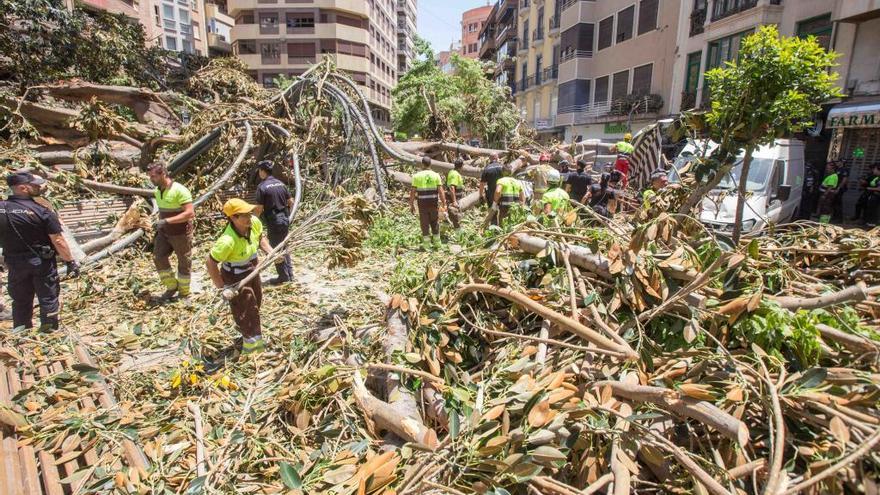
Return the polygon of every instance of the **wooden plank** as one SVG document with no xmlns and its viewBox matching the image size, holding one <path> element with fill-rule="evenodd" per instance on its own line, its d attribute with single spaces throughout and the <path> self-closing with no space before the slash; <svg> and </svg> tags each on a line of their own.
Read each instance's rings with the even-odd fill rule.
<svg viewBox="0 0 880 495">
<path fill-rule="evenodd" d="M 39 472 L 36 461 L 36 453 L 34 449 L 31 445 L 23 445 L 18 448 L 20 464 L 20 468 L 22 473 L 22 483 L 26 494 L 37 494 L 41 493 L 39 476 Z M 21 390 L 22 386 L 17 371 L 9 369 L 8 372 L 8 386 L 11 397 Z"/>
<path fill-rule="evenodd" d="M 54 457 L 46 451 L 40 450 L 37 455 L 40 463 L 44 490 L 45 495 L 64 495 L 63 487 L 61 485 L 57 467 L 54 462 Z M 49 376 L 49 370 L 44 364 L 38 367 L 38 373 L 41 379 Z"/>
<path fill-rule="evenodd" d="M 76 459 L 74 459 L 64 463 L 63 466 L 65 477 L 70 476 L 79 470 L 79 465 Z M 61 373 L 65 371 L 64 367 L 61 362 L 55 361 L 57 362 L 53 362 L 51 367 L 53 372 L 57 374 Z M 78 445 L 73 449 L 75 450 L 80 449 Z M 60 454 L 55 457 L 60 457 L 64 454 Z"/>
<path fill-rule="evenodd" d="M 142 473 L 148 470 L 150 465 L 146 456 L 137 444 L 127 438 L 122 440 L 122 445 L 127 460 L 130 467 L 139 469 Z M 100 391 L 99 398 L 99 402 L 105 409 L 112 410 L 117 409 L 117 403 L 106 380 L 102 379 L 97 382 Z M 75 354 L 80 362 L 92 366 L 97 367 L 86 349 L 80 344 L 75 347 Z"/>
<path fill-rule="evenodd" d="M 2 454 L 3 478 L 0 482 L 5 494 L 24 495 L 23 486 L 21 480 L 22 473 L 19 465 L 17 441 L 14 434 L 8 434 L 0 431 L 0 444 L 2 444 Z M 0 401 L 9 402 L 11 396 L 9 392 L 7 380 L 7 371 L 6 366 L 0 365 Z"/>
</svg>

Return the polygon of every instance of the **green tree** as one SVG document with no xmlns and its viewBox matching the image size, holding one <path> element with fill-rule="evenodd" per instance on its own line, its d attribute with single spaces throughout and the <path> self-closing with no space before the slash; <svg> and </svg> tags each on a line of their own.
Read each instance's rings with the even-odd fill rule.
<svg viewBox="0 0 880 495">
<path fill-rule="evenodd" d="M 431 46 L 424 40 L 416 39 L 417 57 L 412 66 L 401 78 L 393 93 L 392 121 L 395 131 L 410 134 L 419 134 L 430 139 L 448 139 L 457 137 L 459 128 L 463 127 L 487 143 L 498 143 L 509 137 L 520 121 L 519 113 L 511 100 L 508 88 L 494 84 L 485 74 L 492 68 L 491 64 L 453 54 L 451 61 L 453 72 L 447 75 L 437 66 Z"/>
<path fill-rule="evenodd" d="M 67 10 L 62 0 L 13 0 L 0 2 L 0 72 L 3 78 L 14 81 L 22 88 L 65 78 L 78 77 L 98 83 L 156 87 L 167 76 L 166 51 L 147 41 L 143 26 L 121 15 L 105 13 L 90 14 L 80 9 Z"/>
<path fill-rule="evenodd" d="M 699 185 L 681 207 L 679 213 L 687 213 L 731 171 L 741 153 L 745 151 L 738 190 L 739 196 L 734 227 L 734 240 L 738 242 L 741 228 L 746 180 L 753 153 L 759 146 L 771 144 L 774 140 L 802 130 L 810 124 L 821 103 L 840 94 L 835 82 L 838 76 L 830 70 L 837 55 L 822 48 L 814 38 L 780 37 L 776 26 L 765 26 L 743 40 L 738 59 L 706 73 L 712 101 L 711 109 L 705 116 L 709 138 L 719 144 L 719 148 L 693 168 Z"/>
</svg>

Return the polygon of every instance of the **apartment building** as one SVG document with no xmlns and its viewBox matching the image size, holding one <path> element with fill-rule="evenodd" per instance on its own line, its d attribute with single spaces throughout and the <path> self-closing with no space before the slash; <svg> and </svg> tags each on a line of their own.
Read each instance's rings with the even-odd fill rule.
<svg viewBox="0 0 880 495">
<path fill-rule="evenodd" d="M 400 61 L 398 57 L 398 7 L 400 0 L 296 0 L 229 0 L 229 13 L 236 21 L 231 31 L 233 53 L 244 61 L 257 81 L 271 87 L 279 75 L 295 76 L 303 73 L 309 66 L 325 56 L 331 57 L 340 69 L 348 73 L 364 90 L 373 108 L 373 117 L 383 126 L 390 121 L 391 92 L 399 75 Z M 410 24 L 411 19 L 405 14 L 403 21 L 405 36 L 414 36 L 416 30 Z M 404 0 L 404 9 L 416 10 L 415 0 Z"/>
<path fill-rule="evenodd" d="M 479 43 L 480 33 L 484 26 L 488 17 L 494 8 L 490 5 L 480 7 L 471 9 L 466 11 L 462 14 L 461 25 L 461 48 L 459 54 L 464 57 L 474 59 L 479 58 Z"/>
<path fill-rule="evenodd" d="M 517 29 L 519 42 L 517 46 L 515 68 L 515 101 L 522 115 L 538 132 L 541 140 L 563 137 L 563 129 L 556 127 L 556 114 L 558 95 L 557 79 L 560 60 L 561 26 L 561 15 L 563 0 L 519 0 L 517 12 Z"/>
<path fill-rule="evenodd" d="M 207 36 L 204 30 L 205 14 L 205 5 L 203 0 L 77 0 L 78 4 L 87 9 L 106 11 L 125 15 L 140 22 L 145 27 L 146 37 L 166 49 L 173 51 L 204 55 L 208 54 Z"/>
<path fill-rule="evenodd" d="M 845 215 L 850 215 L 860 191 L 855 185 L 858 179 L 868 173 L 870 165 L 880 161 L 880 66 L 877 55 L 880 51 L 880 1 L 866 0 L 688 0 L 680 13 L 678 29 L 678 52 L 672 77 L 674 89 L 671 108 L 673 112 L 708 106 L 709 97 L 704 78 L 705 72 L 737 57 L 742 39 L 762 25 L 776 24 L 783 36 L 815 36 L 822 45 L 841 54 L 835 69 L 839 76 L 838 82 L 845 98 L 827 102 L 817 120 L 817 125 L 801 136 L 806 141 L 806 161 L 820 164 L 827 160 L 845 159 L 849 166 L 853 184 L 844 195 Z"/>
<path fill-rule="evenodd" d="M 555 126 L 564 129 L 563 137 L 568 140 L 581 136 L 610 140 L 617 139 L 627 132 L 633 132 L 669 113 L 676 48 L 676 30 L 679 20 L 680 0 L 640 0 L 588 1 L 564 0 L 561 7 L 561 33 L 558 78 L 558 98 Z"/>
<path fill-rule="evenodd" d="M 205 4 L 205 25 L 207 36 L 207 42 L 208 54 L 211 57 L 222 56 L 229 56 L 232 52 L 232 28 L 235 24 L 235 20 L 228 14 L 225 0 L 217 0 Z"/>
<path fill-rule="evenodd" d="M 397 18 L 397 79 L 410 68 L 413 59 L 415 55 L 414 50 L 414 41 L 416 32 L 417 12 L 417 0 L 396 0 L 397 4 L 396 10 Z"/>
<path fill-rule="evenodd" d="M 518 45 L 519 41 L 517 36 L 518 0 L 498 0 L 492 8 L 479 34 L 478 41 L 478 56 L 482 60 L 495 62 L 495 69 L 491 79 L 497 84 L 509 87 L 512 93 L 515 92 L 515 70 Z"/>
</svg>

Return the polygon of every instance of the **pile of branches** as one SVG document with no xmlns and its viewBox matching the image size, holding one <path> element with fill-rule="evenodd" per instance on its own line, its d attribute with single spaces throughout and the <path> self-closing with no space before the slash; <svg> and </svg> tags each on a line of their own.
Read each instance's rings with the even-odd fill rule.
<svg viewBox="0 0 880 495">
<path fill-rule="evenodd" d="M 388 335 L 408 334 L 404 347 L 386 351 L 384 368 L 403 383 L 385 403 L 356 388 L 354 392 L 368 421 L 432 452 L 416 454 L 396 489 L 398 493 L 420 493 L 433 488 L 444 492 L 513 493 L 649 493 L 658 491 L 681 493 L 870 493 L 880 472 L 880 413 L 878 309 L 877 234 L 809 224 L 793 224 L 774 234 L 747 240 L 741 252 L 726 251 L 694 219 L 663 214 L 634 228 L 613 223 L 597 228 L 550 229 L 528 224 L 508 234 L 497 247 L 427 270 L 423 282 L 409 294 L 393 297 L 388 306 Z M 419 404 L 413 411 L 399 405 L 401 389 Z"/>
</svg>

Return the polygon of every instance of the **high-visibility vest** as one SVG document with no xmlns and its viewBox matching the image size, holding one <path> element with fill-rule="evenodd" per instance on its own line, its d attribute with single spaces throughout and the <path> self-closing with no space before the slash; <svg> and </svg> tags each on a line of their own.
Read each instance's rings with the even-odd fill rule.
<svg viewBox="0 0 880 495">
<path fill-rule="evenodd" d="M 630 143 L 625 141 L 621 141 L 616 143 L 617 150 L 619 154 L 631 155 L 634 150 L 634 146 Z"/>
<path fill-rule="evenodd" d="M 431 170 L 424 170 L 417 173 L 412 176 L 412 187 L 416 189 L 418 200 L 429 200 L 438 198 L 438 187 L 442 185 L 442 179 L 439 174 Z"/>
<path fill-rule="evenodd" d="M 522 190 L 522 186 L 518 179 L 511 177 L 501 177 L 496 184 L 496 190 L 501 190 L 501 196 L 499 204 L 501 206 L 509 206 L 519 201 L 519 196 Z"/>
<path fill-rule="evenodd" d="M 570 205 L 569 200 L 570 198 L 568 193 L 564 190 L 560 188 L 555 188 L 546 192 L 541 199 L 544 204 L 550 204 L 553 211 L 560 213 L 566 212 Z"/>
</svg>

